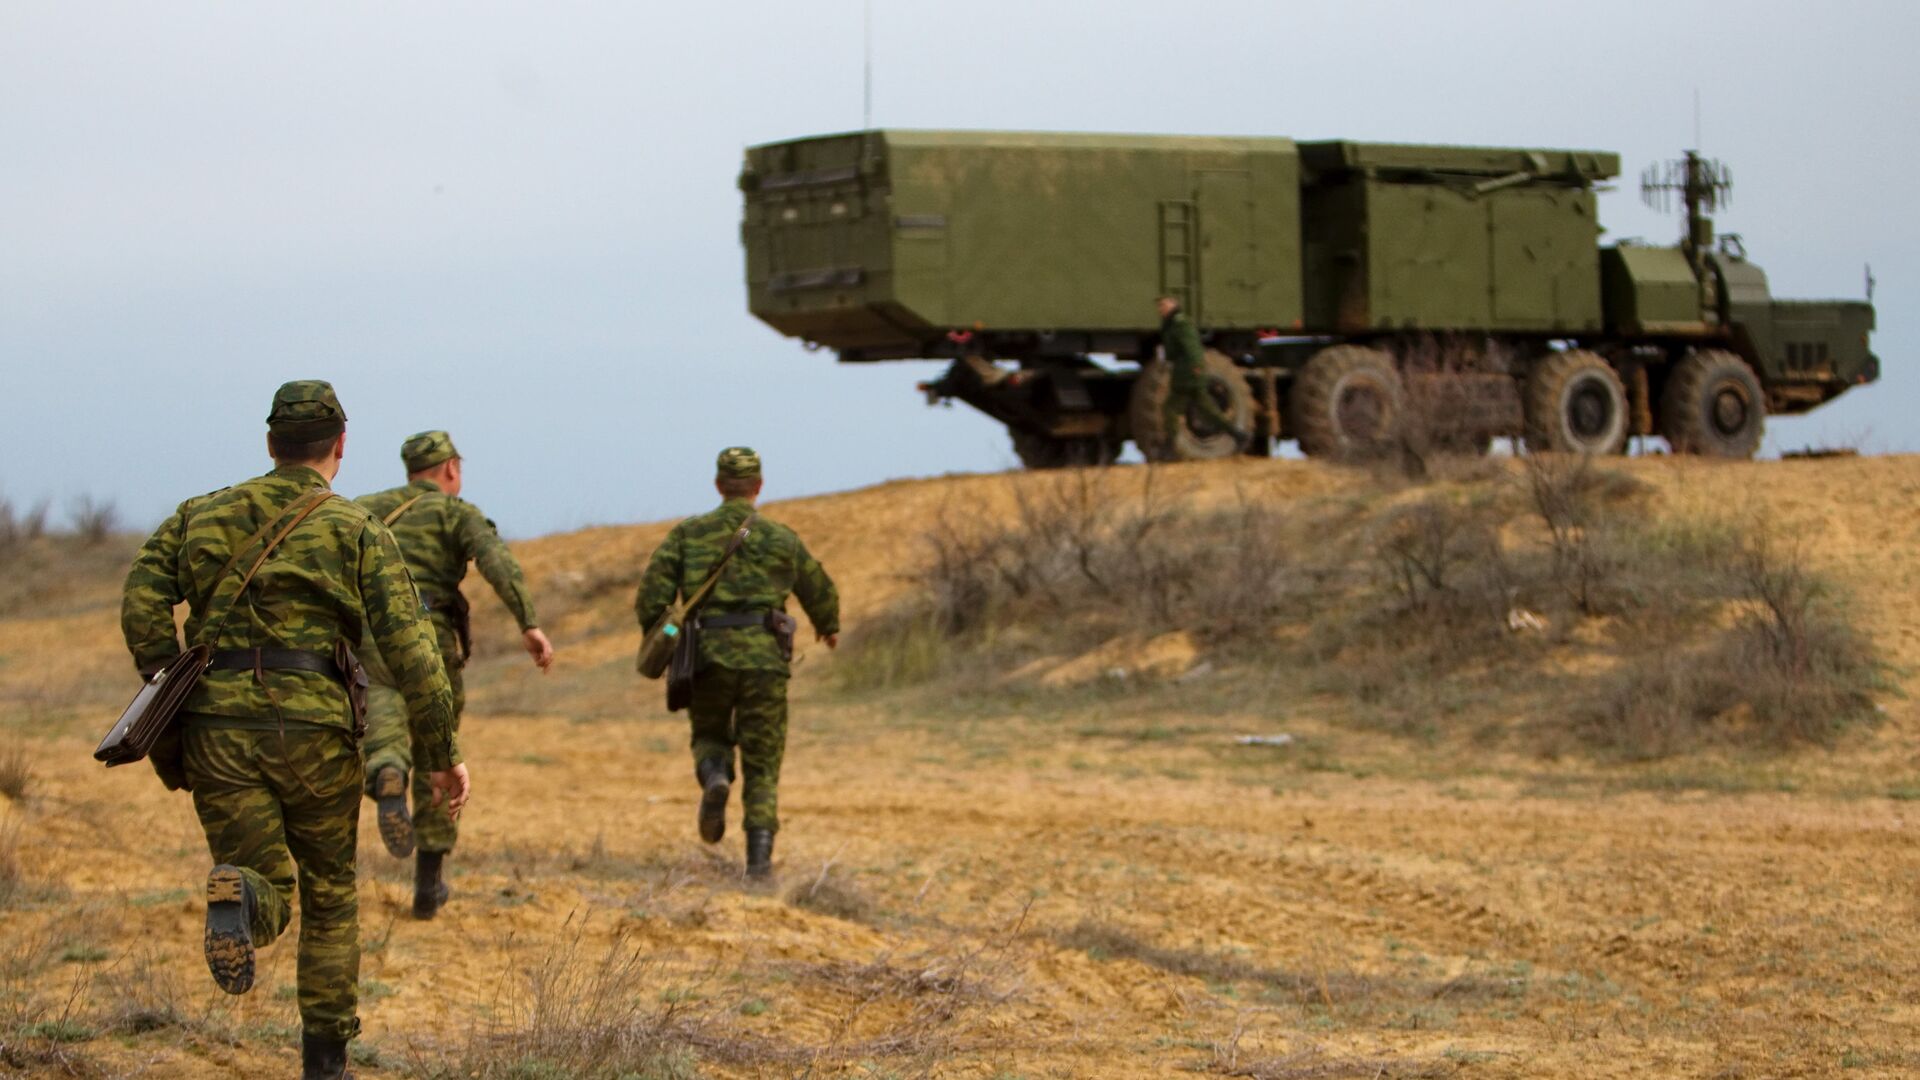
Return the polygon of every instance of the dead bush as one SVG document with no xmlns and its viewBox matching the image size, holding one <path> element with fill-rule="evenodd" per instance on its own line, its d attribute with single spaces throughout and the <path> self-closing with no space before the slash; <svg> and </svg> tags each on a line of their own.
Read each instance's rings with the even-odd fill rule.
<svg viewBox="0 0 1920 1080">
<path fill-rule="evenodd" d="M 1423 498 L 1390 511 L 1376 528 L 1371 547 L 1389 589 L 1409 612 L 1425 612 L 1440 608 L 1485 617 L 1488 626 L 1495 626 L 1504 614 L 1510 582 L 1496 530 L 1500 520 L 1489 502 L 1466 502 L 1444 495 Z"/>
<path fill-rule="evenodd" d="M 45 536 L 51 505 L 45 499 L 23 510 L 17 510 L 11 499 L 0 498 L 0 550 L 8 550 L 23 546 Z"/>
<path fill-rule="evenodd" d="M 1552 559 L 1552 577 L 1580 613 L 1591 616 L 1604 613 L 1611 606 L 1607 599 L 1624 564 L 1610 539 L 1628 512 L 1627 503 L 1644 495 L 1646 485 L 1615 471 L 1595 469 L 1591 455 L 1531 454 L 1525 460 L 1526 485 L 1534 509 L 1546 530 Z"/>
<path fill-rule="evenodd" d="M 949 517 L 929 534 L 930 557 L 923 573 L 936 625 L 949 635 L 963 635 L 995 622 L 1089 620 L 1109 626 L 1205 626 L 1216 636 L 1229 637 L 1267 621 L 1276 602 L 1276 585 L 1288 561 L 1278 538 L 1281 520 L 1272 508 L 1248 496 L 1227 507 L 1202 508 L 1167 492 L 1149 468 L 1137 495 L 1117 500 L 1091 469 L 1058 474 L 1016 489 L 1017 513 L 1013 525 L 1000 527 Z"/>
<path fill-rule="evenodd" d="M 0 745 L 0 794 L 17 803 L 23 801 L 31 788 L 34 777 L 32 760 L 24 743 L 17 739 L 9 739 L 4 745 Z"/>
<path fill-rule="evenodd" d="M 1808 568 L 1798 547 L 1781 544 L 1761 527 L 1737 541 L 1732 560 L 1713 577 L 1740 611 L 1735 623 L 1701 649 L 1655 653 L 1612 680 L 1585 717 L 1584 732 L 1599 747 L 1632 759 L 1654 759 L 1708 744 L 1760 745 L 1778 748 L 1799 744 L 1829 745 L 1848 725 L 1874 717 L 1872 694 L 1884 682 L 1884 663 L 1871 643 L 1854 628 L 1834 587 Z"/>
<path fill-rule="evenodd" d="M 75 537 L 90 545 L 103 544 L 119 530 L 120 522 L 116 505 L 110 500 L 97 500 L 91 496 L 82 496 L 74 501 L 70 510 L 70 520 Z"/>
<path fill-rule="evenodd" d="M 877 908 L 874 902 L 866 893 L 844 877 L 832 875 L 830 864 L 824 867 L 813 882 L 797 885 L 786 894 L 786 902 L 792 906 L 848 921 L 867 923 L 874 921 L 877 915 Z"/>
<path fill-rule="evenodd" d="M 517 978 L 505 979 L 489 1012 L 490 1020 L 473 1031 L 465 1045 L 452 1051 L 411 1052 L 412 1073 L 429 1077 L 528 1080 L 565 1077 L 604 1080 L 630 1076 L 693 1077 L 698 1072 L 690 1038 L 695 1030 L 689 1010 L 694 994 L 648 992 L 656 975 L 642 948 L 619 934 L 596 955 L 586 946 L 584 921 L 570 921 L 567 937 Z"/>
</svg>

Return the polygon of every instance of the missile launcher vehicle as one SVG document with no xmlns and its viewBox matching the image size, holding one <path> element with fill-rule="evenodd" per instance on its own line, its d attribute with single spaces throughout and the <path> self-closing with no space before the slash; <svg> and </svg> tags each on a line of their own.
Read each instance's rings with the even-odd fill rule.
<svg viewBox="0 0 1920 1080">
<path fill-rule="evenodd" d="M 1621 453 L 1633 436 L 1662 436 L 1676 453 L 1749 458 L 1759 447 L 1767 414 L 1803 413 L 1878 377 L 1870 302 L 1776 300 L 1737 236 L 1714 237 L 1711 216 L 1731 191 L 1727 172 L 1692 153 L 1642 178 L 1646 197 L 1684 203 L 1686 228 L 1679 245 L 1602 244 L 1595 189 L 1621 171 L 1618 155 L 1594 150 L 1425 146 L 1251 138 L 873 130 L 750 147 L 740 179 L 749 310 L 773 329 L 851 363 L 947 359 L 947 373 L 921 386 L 931 402 L 961 400 L 1003 423 L 1028 467 L 1107 464 L 1131 438 L 1151 458 L 1180 460 L 1266 452 L 1288 439 L 1312 456 L 1359 457 L 1409 443 L 1483 451 L 1495 437 L 1520 437 L 1530 449 L 1599 454 Z M 1154 299 L 1175 296 L 1204 335 L 1209 390 L 1251 443 L 1192 418 L 1167 433 L 1159 416 L 1168 386 Z"/>
</svg>

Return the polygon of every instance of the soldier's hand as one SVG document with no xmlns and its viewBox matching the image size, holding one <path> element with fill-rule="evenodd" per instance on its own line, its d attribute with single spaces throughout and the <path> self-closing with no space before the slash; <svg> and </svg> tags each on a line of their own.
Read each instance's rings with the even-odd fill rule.
<svg viewBox="0 0 1920 1080">
<path fill-rule="evenodd" d="M 816 640 L 825 643 L 830 650 L 837 650 L 838 637 L 837 633 L 822 635 L 816 633 Z"/>
<path fill-rule="evenodd" d="M 543 631 L 538 628 L 530 628 L 523 632 L 523 644 L 530 656 L 543 673 L 549 670 L 554 660 L 555 652 L 554 647 Z"/>
<path fill-rule="evenodd" d="M 450 770 L 429 773 L 429 780 L 433 795 L 432 805 L 438 807 L 444 802 L 449 818 L 457 818 L 468 800 L 470 793 L 470 781 L 468 768 L 464 763 L 453 766 Z"/>
</svg>

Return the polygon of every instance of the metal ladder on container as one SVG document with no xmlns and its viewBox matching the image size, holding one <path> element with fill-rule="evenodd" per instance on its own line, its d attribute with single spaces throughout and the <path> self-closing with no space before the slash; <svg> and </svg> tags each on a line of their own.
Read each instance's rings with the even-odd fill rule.
<svg viewBox="0 0 1920 1080">
<path fill-rule="evenodd" d="M 1175 297 L 1192 319 L 1199 320 L 1199 224 L 1197 203 L 1192 200 L 1164 200 L 1158 203 L 1160 247 L 1160 290 L 1162 294 Z"/>
</svg>

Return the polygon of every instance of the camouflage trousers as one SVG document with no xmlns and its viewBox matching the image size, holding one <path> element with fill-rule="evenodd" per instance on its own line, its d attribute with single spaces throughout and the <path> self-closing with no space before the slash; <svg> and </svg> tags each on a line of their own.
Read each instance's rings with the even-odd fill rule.
<svg viewBox="0 0 1920 1080">
<path fill-rule="evenodd" d="M 1171 374 L 1167 396 L 1163 408 L 1163 439 L 1169 442 L 1175 437 L 1181 424 L 1197 409 L 1201 420 L 1220 432 L 1232 431 L 1235 426 L 1208 391 L 1208 383 L 1203 371 L 1188 372 L 1176 368 Z"/>
<path fill-rule="evenodd" d="M 700 763 L 710 760 L 724 760 L 730 780 L 734 775 L 734 754 L 737 746 L 743 784 L 744 828 L 778 831 L 778 787 L 787 729 L 787 675 L 780 672 L 709 667 L 698 672 L 689 709 L 692 748 L 697 780 Z"/>
<path fill-rule="evenodd" d="M 183 765 L 213 861 L 238 867 L 256 898 L 250 936 L 257 948 L 274 942 L 289 924 L 297 879 L 300 914 L 297 972 L 298 1003 L 304 1032 L 323 1038 L 350 1040 L 359 1030 L 356 1014 L 360 954 L 355 873 L 361 758 L 347 731 L 291 724 L 284 732 L 223 727 L 189 721 L 183 735 Z"/>
<path fill-rule="evenodd" d="M 412 773 L 411 736 L 405 700 L 398 688 L 375 681 L 369 688 L 366 738 L 364 746 L 366 795 L 372 798 L 374 779 L 382 768 L 392 766 L 411 778 L 412 815 L 418 851 L 451 852 L 457 840 L 457 825 L 444 808 L 433 806 L 433 792 L 426 773 Z M 465 704 L 462 672 L 456 654 L 448 659 L 447 673 L 453 689 L 456 733 Z"/>
</svg>

